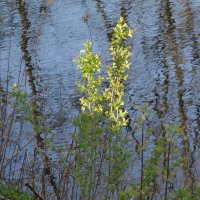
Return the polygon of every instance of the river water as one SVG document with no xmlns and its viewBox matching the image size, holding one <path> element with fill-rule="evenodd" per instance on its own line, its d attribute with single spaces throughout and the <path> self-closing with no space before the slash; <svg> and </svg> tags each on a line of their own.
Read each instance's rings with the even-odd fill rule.
<svg viewBox="0 0 200 200">
<path fill-rule="evenodd" d="M 70 122 L 75 112 L 74 106 L 78 100 L 75 90 L 75 84 L 79 79 L 80 75 L 72 61 L 79 53 L 83 46 L 85 40 L 92 40 L 94 52 L 99 52 L 104 64 L 109 63 L 109 43 L 112 29 L 120 15 L 124 17 L 129 26 L 137 30 L 130 42 L 132 46 L 132 66 L 128 73 L 129 77 L 126 86 L 126 96 L 127 108 L 133 118 L 135 110 L 134 106 L 148 102 L 158 118 L 176 124 L 180 124 L 183 130 L 184 137 L 189 143 L 187 147 L 188 152 L 195 160 L 193 165 L 195 173 L 199 174 L 198 166 L 199 160 L 198 151 L 200 139 L 200 27 L 200 0 L 194 0 L 82 0 L 0 0 L 0 86 L 5 89 L 8 79 L 10 88 L 15 81 L 29 93 L 40 98 L 40 103 L 45 105 L 45 112 L 50 116 L 66 105 L 67 99 L 71 99 L 67 106 L 68 110 L 63 112 L 60 118 Z"/>
</svg>

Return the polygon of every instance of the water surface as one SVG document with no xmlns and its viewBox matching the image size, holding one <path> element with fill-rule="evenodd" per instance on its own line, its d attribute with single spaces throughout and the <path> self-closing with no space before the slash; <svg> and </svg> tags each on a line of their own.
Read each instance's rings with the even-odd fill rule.
<svg viewBox="0 0 200 200">
<path fill-rule="evenodd" d="M 9 87 L 16 81 L 33 96 L 37 96 L 38 103 L 48 116 L 58 112 L 61 107 L 65 107 L 61 116 L 67 128 L 76 112 L 75 105 L 78 99 L 75 89 L 75 83 L 81 77 L 72 60 L 78 55 L 83 46 L 85 40 L 92 40 L 94 52 L 100 52 L 104 64 L 109 63 L 109 45 L 112 29 L 121 14 L 129 25 L 138 30 L 130 42 L 133 46 L 132 51 L 132 66 L 128 73 L 129 77 L 126 86 L 126 97 L 127 107 L 134 122 L 135 114 L 135 105 L 142 104 L 148 102 L 156 114 L 155 118 L 176 124 L 180 123 L 182 128 L 182 137 L 179 142 L 183 147 L 183 155 L 192 158 L 191 165 L 186 169 L 186 173 L 195 173 L 195 181 L 199 182 L 199 172 L 198 168 L 199 158 L 198 154 L 200 129 L 200 45 L 200 0 L 112 0 L 108 1 L 104 0 L 29 0 L 23 1 L 1 0 L 0 5 L 0 79 L 1 87 L 5 88 L 9 77 Z M 63 127 L 64 137 L 69 133 Z M 61 125 L 53 124 L 58 127 Z"/>
</svg>

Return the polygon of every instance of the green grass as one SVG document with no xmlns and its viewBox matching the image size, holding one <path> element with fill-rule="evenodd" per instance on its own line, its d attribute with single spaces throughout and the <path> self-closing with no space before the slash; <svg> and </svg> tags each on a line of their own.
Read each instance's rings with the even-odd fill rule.
<svg viewBox="0 0 200 200">
<path fill-rule="evenodd" d="M 0 183 L 0 200 L 2 197 L 12 200 L 31 200 L 31 198 L 28 193 L 22 191 L 17 188 L 8 186 L 2 183 Z"/>
</svg>

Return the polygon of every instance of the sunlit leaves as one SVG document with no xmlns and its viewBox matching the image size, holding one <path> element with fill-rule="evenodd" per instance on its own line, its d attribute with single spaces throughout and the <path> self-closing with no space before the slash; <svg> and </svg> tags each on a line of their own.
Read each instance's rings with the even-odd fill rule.
<svg viewBox="0 0 200 200">
<path fill-rule="evenodd" d="M 106 113 L 113 122 L 118 124 L 118 126 L 125 126 L 126 124 L 124 119 L 127 114 L 127 112 L 123 110 L 124 100 L 123 102 L 124 94 L 124 82 L 127 78 L 126 68 L 129 68 L 130 65 L 129 60 L 131 55 L 130 51 L 130 47 L 126 42 L 131 36 L 132 35 L 132 31 L 128 28 L 128 26 L 124 21 L 122 17 L 120 17 L 119 22 L 118 20 L 116 27 L 115 25 L 113 36 L 111 42 L 110 49 L 110 53 L 113 62 L 111 66 L 107 66 L 108 74 L 108 78 L 107 78 L 110 84 L 108 88 L 107 87 L 103 94 L 105 98 L 109 102 L 108 107 L 109 105 L 109 109 Z"/>
<path fill-rule="evenodd" d="M 85 43 L 85 49 L 81 51 L 79 56 L 75 60 L 77 67 L 81 72 L 82 78 L 78 84 L 78 88 L 82 95 L 80 99 L 81 107 L 81 112 L 78 117 L 74 120 L 74 124 L 78 128 L 78 132 L 74 137 L 77 147 L 75 153 L 75 155 L 79 157 L 76 162 L 76 166 L 75 175 L 77 178 L 79 186 L 84 194 L 84 198 L 90 199 L 95 187 L 95 183 L 99 185 L 98 181 L 104 181 L 108 191 L 113 192 L 116 190 L 116 186 L 120 183 L 120 179 L 124 171 L 127 167 L 130 156 L 130 153 L 127 149 L 127 140 L 122 134 L 121 127 L 127 125 L 126 117 L 127 113 L 124 109 L 124 81 L 126 81 L 128 77 L 126 71 L 130 66 L 129 60 L 131 55 L 130 52 L 130 46 L 126 44 L 131 35 L 132 32 L 122 18 L 120 18 L 115 28 L 110 46 L 110 53 L 112 60 L 112 64 L 106 67 L 107 71 L 107 76 L 103 77 L 100 75 L 101 71 L 101 64 L 100 55 L 92 52 L 91 44 L 88 42 Z M 105 78 L 108 83 L 108 87 L 104 87 L 102 83 Z M 96 176 L 98 168 L 101 175 Z"/>
</svg>

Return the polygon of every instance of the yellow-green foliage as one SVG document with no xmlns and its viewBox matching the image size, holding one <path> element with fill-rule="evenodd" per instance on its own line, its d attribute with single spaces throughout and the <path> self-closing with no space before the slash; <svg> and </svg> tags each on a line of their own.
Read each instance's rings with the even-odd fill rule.
<svg viewBox="0 0 200 200">
<path fill-rule="evenodd" d="M 81 71 L 82 76 L 82 80 L 79 82 L 78 87 L 83 96 L 80 100 L 81 106 L 81 112 L 78 117 L 74 120 L 74 125 L 78 127 L 78 131 L 74 138 L 77 147 L 75 152 L 76 160 L 76 169 L 74 170 L 74 174 L 78 183 L 82 195 L 86 199 L 94 199 L 96 195 L 98 184 L 104 184 L 104 195 L 110 196 L 112 192 L 117 192 L 120 181 L 124 171 L 128 165 L 130 154 L 126 146 L 128 141 L 121 132 L 121 127 L 126 125 L 126 119 L 125 117 L 127 113 L 124 109 L 124 82 L 127 78 L 126 68 L 127 70 L 130 66 L 129 59 L 131 55 L 130 52 L 130 46 L 126 44 L 129 37 L 130 39 L 132 32 L 122 18 L 120 18 L 115 27 L 110 46 L 110 55 L 112 59 L 112 65 L 106 67 L 107 71 L 107 77 L 103 77 L 100 75 L 101 69 L 101 62 L 99 54 L 94 54 L 92 51 L 91 44 L 87 41 L 85 44 L 85 48 L 75 60 L 77 64 L 77 68 Z M 108 88 L 104 88 L 102 83 L 105 78 L 109 84 Z"/>
<path fill-rule="evenodd" d="M 78 85 L 80 92 L 84 93 L 84 97 L 80 99 L 82 107 L 82 112 L 87 111 L 91 112 L 89 113 L 102 111 L 102 104 L 101 106 L 102 97 L 99 93 L 99 88 L 102 82 L 103 78 L 103 77 L 99 75 L 96 79 L 95 76 L 95 72 L 100 72 L 101 62 L 99 53 L 94 55 L 92 51 L 90 42 L 88 40 L 85 44 L 85 50 L 82 50 L 80 54 L 75 61 L 77 64 L 77 68 L 81 71 L 82 75 L 82 80 Z"/>
<path fill-rule="evenodd" d="M 109 108 L 106 112 L 107 115 L 118 126 L 124 126 L 126 125 L 126 121 L 125 116 L 127 115 L 127 111 L 123 111 L 124 101 L 124 82 L 127 78 L 128 76 L 126 72 L 126 68 L 127 70 L 130 66 L 130 64 L 129 60 L 131 55 L 130 50 L 130 46 L 126 44 L 126 42 L 131 36 L 132 38 L 132 30 L 128 28 L 128 26 L 124 21 L 122 17 L 121 16 L 115 27 L 111 42 L 110 50 L 110 54 L 113 62 L 111 66 L 107 66 L 108 76 L 107 78 L 109 82 L 109 87 L 104 90 L 103 95 L 106 100 L 107 100 Z"/>
</svg>

